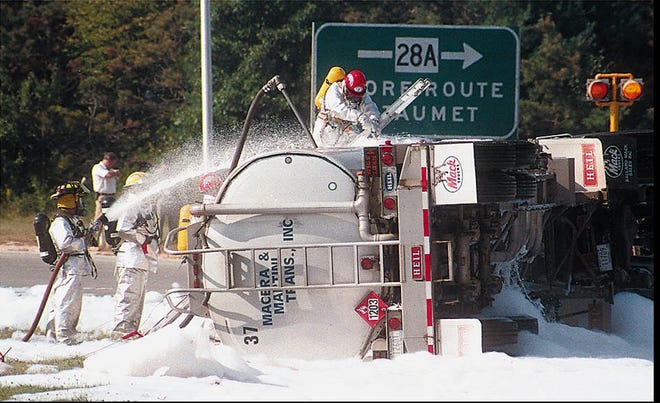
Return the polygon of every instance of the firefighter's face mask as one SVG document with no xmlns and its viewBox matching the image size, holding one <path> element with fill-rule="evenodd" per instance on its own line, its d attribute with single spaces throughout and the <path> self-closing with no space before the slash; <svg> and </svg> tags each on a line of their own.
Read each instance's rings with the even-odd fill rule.
<svg viewBox="0 0 660 403">
<path fill-rule="evenodd" d="M 356 108 L 361 105 L 363 98 L 362 96 L 358 97 L 347 94 L 346 95 L 346 99 L 350 106 Z"/>
<path fill-rule="evenodd" d="M 82 216 L 86 215 L 86 210 L 84 202 L 82 198 L 75 194 L 65 194 L 60 196 L 57 200 L 57 208 L 70 209 L 75 209 L 75 215 Z"/>
<path fill-rule="evenodd" d="M 57 208 L 71 209 L 75 209 L 77 206 L 77 200 L 75 199 L 78 199 L 77 195 L 71 194 L 65 194 L 60 196 L 57 200 Z"/>
<path fill-rule="evenodd" d="M 349 92 L 351 91 L 345 90 L 344 93 L 345 98 L 351 107 L 356 108 L 362 103 L 363 98 L 363 94 L 358 95 L 354 95 Z"/>
</svg>

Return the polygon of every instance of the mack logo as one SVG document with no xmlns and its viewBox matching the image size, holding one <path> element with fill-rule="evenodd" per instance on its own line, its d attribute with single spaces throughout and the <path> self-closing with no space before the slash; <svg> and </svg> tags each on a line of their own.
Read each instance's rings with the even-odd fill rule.
<svg viewBox="0 0 660 403">
<path fill-rule="evenodd" d="M 612 178 L 618 178 L 622 173 L 624 168 L 623 155 L 619 147 L 613 145 L 606 148 L 604 152 L 604 156 L 605 170 L 607 175 Z"/>
<path fill-rule="evenodd" d="M 396 178 L 393 172 L 389 171 L 384 173 L 384 177 L 383 180 L 386 192 L 387 191 L 392 191 L 395 189 L 396 183 Z"/>
<path fill-rule="evenodd" d="M 453 193 L 457 192 L 461 188 L 463 181 L 463 172 L 462 167 L 460 162 L 457 158 L 453 156 L 449 156 L 444 161 L 441 166 L 442 178 L 442 182 L 444 187 L 448 192 Z"/>
</svg>

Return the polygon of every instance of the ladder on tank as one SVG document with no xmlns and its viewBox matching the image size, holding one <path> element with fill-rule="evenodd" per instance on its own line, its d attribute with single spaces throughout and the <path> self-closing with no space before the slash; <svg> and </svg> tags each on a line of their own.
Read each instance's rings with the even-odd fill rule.
<svg viewBox="0 0 660 403">
<path fill-rule="evenodd" d="M 393 103 L 381 114 L 380 121 L 380 128 L 381 130 L 397 117 L 418 97 L 430 86 L 431 82 L 428 78 L 420 78 L 411 86 Z"/>
<path fill-rule="evenodd" d="M 231 263 L 232 259 L 225 258 L 225 270 L 227 289 L 238 292 L 267 288 L 287 289 L 345 287 L 368 287 L 388 285 L 400 285 L 400 282 L 390 282 L 385 279 L 385 270 L 383 258 L 383 250 L 386 245 L 398 245 L 399 241 L 373 241 L 371 242 L 319 244 L 303 244 L 272 247 L 228 249 L 226 257 L 231 254 L 243 256 L 248 253 L 249 266 L 245 277 L 251 279 L 250 284 L 242 286 L 237 286 L 235 265 Z M 360 251 L 361 247 L 377 246 L 378 250 L 377 260 L 379 267 L 379 281 L 361 281 L 360 276 Z M 303 257 L 301 267 L 302 284 L 293 285 L 281 285 L 282 280 L 285 274 L 284 252 L 295 250 L 297 255 L 301 250 Z M 264 287 L 260 286 L 257 274 L 267 266 L 257 267 L 257 255 L 266 251 L 273 251 L 276 256 L 276 272 L 272 275 L 278 279 L 280 284 L 275 284 Z M 310 283 L 310 254 L 314 251 L 324 252 L 327 259 L 327 278 L 323 281 L 316 281 L 314 284 Z M 338 249 L 350 250 L 352 266 L 350 270 L 352 280 L 339 282 L 334 258 Z M 344 268 L 343 273 L 350 272 Z"/>
<path fill-rule="evenodd" d="M 225 255 L 224 280 L 225 287 L 207 288 L 174 288 L 167 291 L 165 297 L 172 310 L 182 313 L 188 313 L 185 306 L 173 300 L 173 297 L 188 293 L 200 293 L 206 295 L 211 293 L 224 292 L 239 293 L 243 292 L 315 289 L 358 287 L 400 287 L 403 283 L 386 278 L 387 268 L 383 259 L 385 246 L 399 246 L 399 240 L 388 241 L 369 241 L 338 243 L 303 244 L 238 248 L 208 248 L 179 251 L 176 254 L 198 254 L 221 253 Z M 363 247 L 377 247 L 377 255 L 375 259 L 379 265 L 371 270 L 379 270 L 378 280 L 361 281 L 360 251 Z M 296 262 L 296 269 L 300 271 L 295 284 L 284 284 L 285 268 L 283 257 L 294 249 L 298 255 L 302 252 L 301 262 Z M 326 258 L 327 277 L 323 281 L 319 281 L 319 276 L 311 274 L 310 254 L 314 251 L 324 253 Z M 337 270 L 334 257 L 339 250 L 350 250 L 352 267 Z M 259 255 L 264 252 L 273 253 L 277 262 L 273 272 L 271 267 L 258 262 Z M 260 285 L 259 273 L 264 270 L 269 270 L 269 276 L 278 280 L 267 285 Z M 351 273 L 351 279 L 339 281 L 338 270 L 345 276 Z M 395 274 L 401 279 L 402 273 Z M 315 281 L 309 281 L 313 277 Z"/>
</svg>

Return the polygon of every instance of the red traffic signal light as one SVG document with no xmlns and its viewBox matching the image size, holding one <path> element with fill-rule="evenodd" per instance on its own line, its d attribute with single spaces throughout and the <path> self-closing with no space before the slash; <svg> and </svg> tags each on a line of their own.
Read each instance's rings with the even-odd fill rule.
<svg viewBox="0 0 660 403">
<path fill-rule="evenodd" d="M 611 87 L 610 80 L 606 79 L 588 79 L 586 86 L 586 93 L 587 99 L 594 101 L 602 102 L 611 101 Z"/>
<path fill-rule="evenodd" d="M 643 80 L 639 79 L 623 79 L 618 86 L 618 97 L 620 101 L 628 102 L 629 101 L 637 101 L 641 96 L 643 92 Z"/>
</svg>

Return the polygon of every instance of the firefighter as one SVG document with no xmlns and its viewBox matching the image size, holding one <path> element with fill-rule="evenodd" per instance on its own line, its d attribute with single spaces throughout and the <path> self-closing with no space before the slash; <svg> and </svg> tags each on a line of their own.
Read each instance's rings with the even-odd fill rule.
<svg viewBox="0 0 660 403">
<path fill-rule="evenodd" d="M 116 228 L 120 241 L 117 253 L 115 268 L 115 276 L 117 283 L 115 294 L 115 307 L 113 337 L 119 338 L 138 331 L 143 309 L 148 273 L 157 273 L 159 245 L 158 238 L 158 218 L 155 203 L 148 199 L 141 200 L 138 193 L 143 186 L 146 173 L 137 171 L 129 175 L 123 188 L 138 199 L 137 204 L 128 206 L 118 218 Z"/>
<path fill-rule="evenodd" d="M 50 309 L 46 327 L 46 337 L 52 340 L 69 345 L 81 343 L 76 336 L 82 305 L 82 276 L 96 277 L 96 269 L 88 251 L 89 231 L 85 227 L 81 217 L 85 215 L 85 208 L 82 196 L 86 191 L 76 180 L 58 186 L 54 194 L 49 198 L 57 201 L 57 214 L 50 225 L 49 232 L 58 254 L 64 253 L 68 255 L 53 286 Z"/>
<path fill-rule="evenodd" d="M 347 145 L 354 141 L 358 135 L 364 132 L 371 136 L 378 136 L 380 132 L 380 113 L 378 107 L 366 92 L 366 78 L 360 70 L 352 70 L 341 80 L 335 82 L 330 85 L 321 101 L 321 106 L 314 127 L 313 135 L 316 142 L 323 146 L 338 146 Z"/>
</svg>

